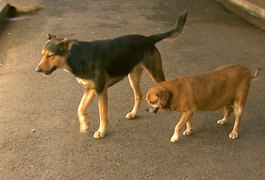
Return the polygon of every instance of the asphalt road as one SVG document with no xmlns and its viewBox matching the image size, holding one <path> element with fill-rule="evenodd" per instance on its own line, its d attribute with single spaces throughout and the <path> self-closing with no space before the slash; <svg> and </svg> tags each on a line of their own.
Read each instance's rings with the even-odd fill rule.
<svg viewBox="0 0 265 180">
<path fill-rule="evenodd" d="M 137 0 L 133 1 L 127 0 L 102 1 L 92 0 L 19 0 L 10 0 L 11 4 L 26 5 L 35 5 L 42 8 L 36 15 L 24 16 L 10 20 L 1 26 L 0 37 L 0 179 L 241 179 L 265 179 L 265 114 L 264 107 L 265 95 L 264 91 L 265 85 L 264 71 L 265 67 L 265 34 L 261 31 L 226 10 L 216 2 L 209 0 L 200 1 L 196 0 Z M 233 116 L 225 127 L 217 125 L 216 120 L 223 116 L 223 110 L 215 112 L 200 112 L 193 116 L 193 134 L 190 138 L 182 136 L 177 144 L 173 144 L 169 141 L 180 115 L 174 112 L 161 111 L 155 115 L 144 112 L 145 101 L 143 101 L 138 119 L 126 121 L 125 116 L 133 104 L 133 95 L 127 79 L 117 84 L 109 89 L 109 118 L 110 126 L 109 133 L 104 139 L 96 140 L 92 137 L 98 126 L 98 112 L 95 100 L 88 111 L 88 116 L 91 121 L 89 132 L 80 134 L 77 116 L 77 108 L 83 93 L 82 89 L 71 74 L 59 70 L 47 78 L 34 72 L 35 67 L 39 61 L 41 49 L 46 40 L 46 34 L 51 33 L 64 37 L 86 40 L 107 39 L 122 35 L 134 33 L 149 35 L 169 30 L 175 23 L 180 12 L 187 10 L 189 13 L 187 25 L 182 34 L 173 42 L 166 41 L 160 42 L 157 46 L 162 56 L 165 74 L 168 78 L 180 75 L 191 75 L 214 69 L 221 65 L 235 63 L 249 67 L 253 71 L 259 67 L 263 68 L 260 78 L 252 82 L 246 108 L 243 117 L 238 139 L 234 140 L 229 139 L 228 135 L 232 128 Z M 145 73 L 141 82 L 143 95 L 153 83 Z"/>
</svg>

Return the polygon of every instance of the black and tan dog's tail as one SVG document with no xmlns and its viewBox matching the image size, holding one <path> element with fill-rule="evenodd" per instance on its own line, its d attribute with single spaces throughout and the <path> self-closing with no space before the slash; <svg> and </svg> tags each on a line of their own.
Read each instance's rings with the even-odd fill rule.
<svg viewBox="0 0 265 180">
<path fill-rule="evenodd" d="M 172 39 L 178 36 L 182 31 L 186 22 L 187 17 L 188 13 L 186 12 L 182 12 L 184 13 L 181 13 L 178 20 L 173 29 L 167 32 L 159 34 L 152 35 L 148 37 L 150 41 L 154 44 L 164 39 Z"/>
</svg>

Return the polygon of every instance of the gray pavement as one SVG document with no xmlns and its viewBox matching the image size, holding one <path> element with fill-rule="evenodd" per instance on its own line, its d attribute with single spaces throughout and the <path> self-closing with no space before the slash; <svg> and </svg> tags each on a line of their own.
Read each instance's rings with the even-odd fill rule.
<svg viewBox="0 0 265 180">
<path fill-rule="evenodd" d="M 18 18 L 10 19 L 0 31 L 0 61 L 4 62 L 0 69 L 0 179 L 128 179 L 265 179 L 265 135 L 265 115 L 264 106 L 265 96 L 264 92 L 265 86 L 264 70 L 265 66 L 265 36 L 264 32 L 226 10 L 217 2 L 210 0 L 199 1 L 195 0 L 156 0 L 152 1 L 144 0 L 131 1 L 127 0 L 102 1 L 92 0 L 57 0 L 11 0 L 10 4 L 27 4 L 39 6 L 43 9 L 33 16 L 24 15 Z M 165 41 L 156 44 L 162 56 L 164 69 L 167 79 L 181 75 L 192 75 L 211 70 L 221 65 L 235 63 L 249 67 L 252 72 L 259 67 L 263 68 L 260 77 L 252 82 L 247 104 L 239 131 L 239 138 L 235 140 L 228 139 L 228 135 L 232 128 L 233 122 L 233 115 L 226 126 L 218 126 L 215 121 L 223 116 L 223 109 L 216 112 L 198 112 L 192 119 L 194 134 L 190 137 L 181 137 L 179 142 L 172 145 L 169 141 L 180 115 L 174 112 L 160 111 L 157 115 L 149 114 L 143 110 L 145 104 L 144 99 L 137 119 L 130 121 L 126 120 L 125 116 L 132 106 L 133 100 L 132 93 L 127 78 L 109 89 L 109 119 L 110 125 L 109 134 L 104 139 L 96 140 L 92 138 L 93 134 L 98 126 L 98 112 L 95 100 L 86 114 L 91 121 L 89 132 L 80 135 L 76 111 L 83 92 L 72 75 L 63 71 L 57 71 L 50 76 L 45 77 L 34 72 L 35 67 L 39 61 L 41 49 L 45 41 L 47 33 L 53 33 L 59 36 L 85 40 L 107 39 L 131 33 L 137 33 L 148 35 L 166 31 L 174 25 L 179 13 L 185 10 L 189 12 L 187 25 L 182 35 L 172 42 Z M 145 73 L 141 81 L 143 95 L 153 83 Z"/>
<path fill-rule="evenodd" d="M 229 10 L 253 24 L 262 29 L 265 30 L 265 1 L 261 0 L 215 0 L 218 2 L 228 9 Z M 0 0 L 0 22 L 6 19 L 6 17 L 10 8 L 10 6 L 9 2 L 11 2 L 11 5 L 17 7 L 18 11 L 20 10 L 24 11 L 25 9 L 25 3 L 23 4 L 22 2 L 22 5 L 15 1 L 9 0 Z M 29 1 L 27 1 L 28 6 L 30 6 L 33 4 Z"/>
</svg>

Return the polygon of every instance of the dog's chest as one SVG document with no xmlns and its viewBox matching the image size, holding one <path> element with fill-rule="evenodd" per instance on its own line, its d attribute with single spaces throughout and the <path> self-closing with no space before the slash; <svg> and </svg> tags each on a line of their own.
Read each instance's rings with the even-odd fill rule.
<svg viewBox="0 0 265 180">
<path fill-rule="evenodd" d="M 95 88 L 95 84 L 92 80 L 88 80 L 79 78 L 76 78 L 76 79 L 80 85 L 84 86 L 85 88 L 94 89 Z"/>
</svg>

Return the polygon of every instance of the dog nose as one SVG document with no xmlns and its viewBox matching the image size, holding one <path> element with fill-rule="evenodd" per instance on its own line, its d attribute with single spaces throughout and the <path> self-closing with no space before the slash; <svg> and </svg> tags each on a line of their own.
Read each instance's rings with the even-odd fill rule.
<svg viewBox="0 0 265 180">
<path fill-rule="evenodd" d="M 36 67 L 35 71 L 37 72 L 41 72 L 43 70 L 41 68 L 37 67 Z"/>
<path fill-rule="evenodd" d="M 158 112 L 159 108 L 157 107 L 153 109 L 152 113 L 155 114 Z"/>
</svg>

